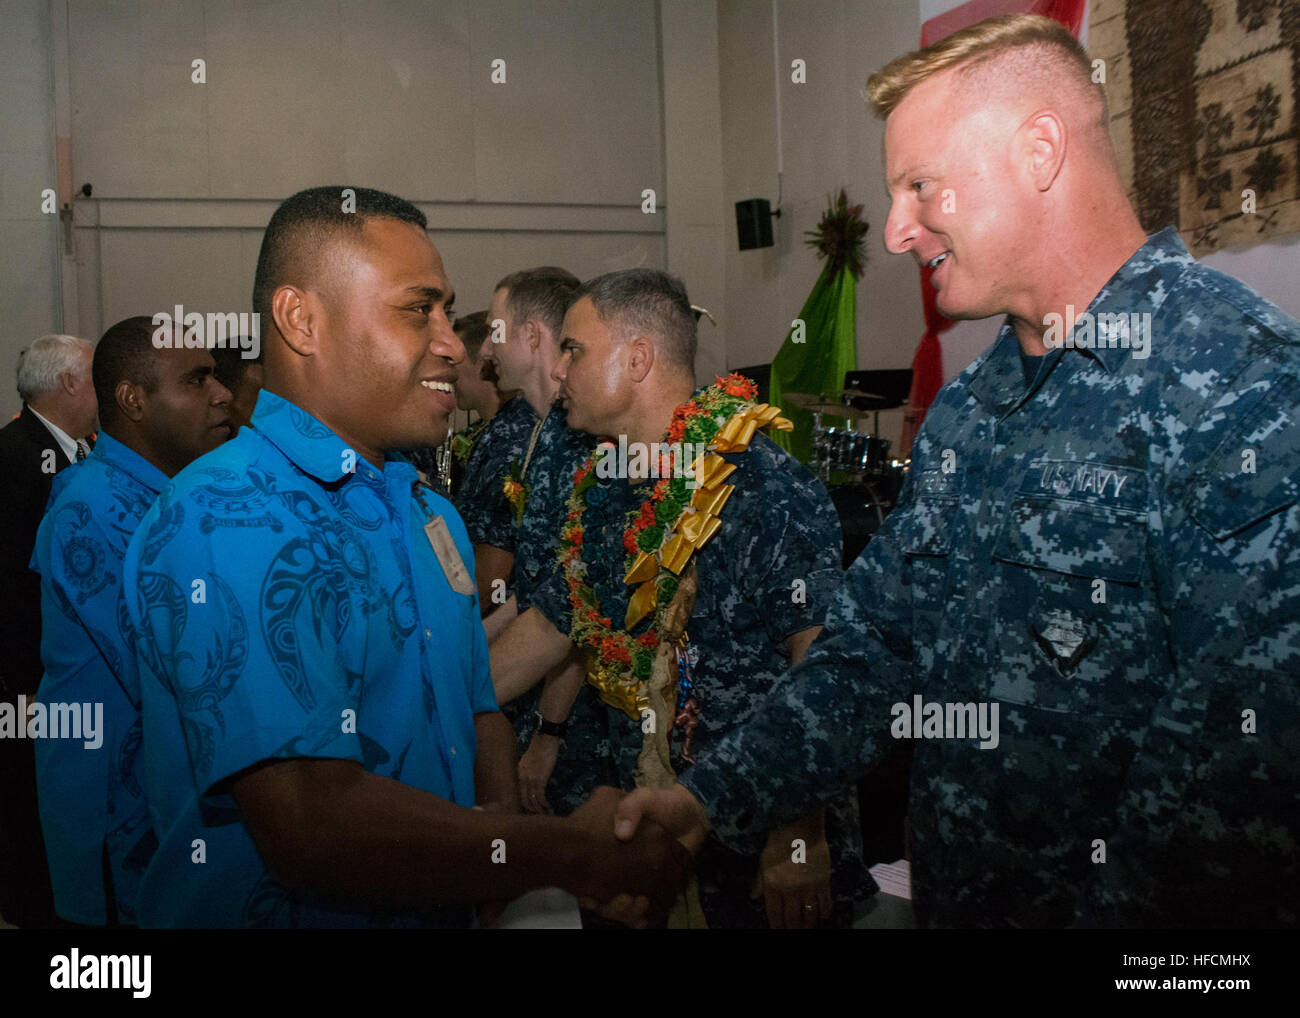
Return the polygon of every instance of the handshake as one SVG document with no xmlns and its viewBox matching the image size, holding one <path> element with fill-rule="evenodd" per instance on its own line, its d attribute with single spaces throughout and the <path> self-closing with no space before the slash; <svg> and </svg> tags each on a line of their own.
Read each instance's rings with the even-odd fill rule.
<svg viewBox="0 0 1300 1018">
<path fill-rule="evenodd" d="M 582 848 L 576 858 L 571 886 L 583 908 L 636 928 L 664 925 L 669 911 L 690 880 L 693 862 L 711 827 L 705 811 L 684 786 L 675 785 L 667 789 L 639 789 L 627 795 L 611 787 L 601 787 L 567 819 L 580 833 Z"/>
</svg>

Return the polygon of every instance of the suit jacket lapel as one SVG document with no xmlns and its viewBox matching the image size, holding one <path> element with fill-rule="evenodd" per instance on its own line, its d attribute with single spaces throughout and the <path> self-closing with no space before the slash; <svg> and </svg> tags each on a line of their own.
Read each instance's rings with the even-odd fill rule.
<svg viewBox="0 0 1300 1018">
<path fill-rule="evenodd" d="M 41 449 L 51 447 L 55 450 L 56 464 L 56 473 L 73 463 L 55 436 L 31 410 L 25 403 L 19 416 L 24 425 L 32 442 Z"/>
</svg>

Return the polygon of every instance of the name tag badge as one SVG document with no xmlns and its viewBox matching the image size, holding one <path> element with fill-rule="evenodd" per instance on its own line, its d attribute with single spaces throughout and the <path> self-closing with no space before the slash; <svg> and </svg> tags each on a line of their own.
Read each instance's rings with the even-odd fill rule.
<svg viewBox="0 0 1300 1018">
<path fill-rule="evenodd" d="M 424 526 L 424 532 L 439 561 L 449 586 L 458 593 L 472 597 L 477 590 L 474 580 L 461 557 L 444 519 L 440 516 L 435 516 Z"/>
</svg>

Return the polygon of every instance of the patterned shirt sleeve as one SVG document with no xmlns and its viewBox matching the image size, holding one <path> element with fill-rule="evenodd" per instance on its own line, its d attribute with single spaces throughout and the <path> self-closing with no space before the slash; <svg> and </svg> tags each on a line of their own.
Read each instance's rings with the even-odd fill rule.
<svg viewBox="0 0 1300 1018">
<path fill-rule="evenodd" d="M 514 510 L 505 495 L 503 485 L 511 467 L 512 455 L 519 455 L 512 442 L 489 422 L 476 443 L 468 459 L 462 487 L 455 500 L 473 544 L 496 547 L 513 553 L 516 545 L 516 531 Z"/>
<path fill-rule="evenodd" d="M 911 663 L 911 589 L 905 578 L 905 547 L 918 535 L 904 525 L 907 514 L 895 511 L 843 578 L 824 621 L 825 629 L 802 660 L 777 686 L 768 702 L 747 724 L 731 733 L 713 747 L 709 756 L 685 771 L 679 779 L 705 807 L 721 840 L 737 852 L 759 851 L 768 831 L 805 813 L 812 802 L 820 802 L 869 771 L 888 747 L 891 705 L 902 698 Z M 789 583 L 772 587 L 789 600 Z M 786 761 L 779 769 L 772 766 L 772 760 Z"/>
<path fill-rule="evenodd" d="M 789 463 L 781 464 L 779 458 L 788 456 L 765 436 L 759 436 L 737 461 L 758 468 L 745 470 L 733 497 L 739 502 L 758 502 L 760 508 L 754 513 L 743 511 L 741 503 L 732 508 L 736 515 L 756 519 L 759 523 L 738 541 L 736 586 L 749 600 L 764 607 L 764 621 L 770 641 L 777 645 L 793 634 L 820 625 L 842 580 L 840 524 L 824 487 L 789 456 Z"/>
<path fill-rule="evenodd" d="M 134 657 L 129 651 L 129 618 L 125 616 L 121 578 L 122 562 L 129 536 L 104 526 L 104 520 L 95 518 L 86 502 L 78 502 L 59 507 L 58 517 L 51 516 L 48 538 L 49 574 L 44 580 L 57 608 L 73 627 L 88 637 L 133 706 L 138 710 L 140 699 L 138 684 L 135 680 Z M 88 574 L 81 564 L 84 560 L 95 563 L 94 571 Z"/>
<path fill-rule="evenodd" d="M 347 569 L 333 569 L 314 586 L 303 583 L 304 571 L 337 559 L 328 546 L 342 535 L 328 530 L 313 533 L 291 514 L 282 514 L 277 527 L 218 529 L 200 539 L 185 515 L 198 515 L 193 502 L 168 500 L 167 492 L 160 499 L 160 511 L 149 530 L 136 535 L 142 549 L 127 564 L 138 562 L 138 576 L 127 580 L 137 593 L 133 616 L 140 638 L 139 654 L 177 701 L 196 787 L 211 803 L 213 786 L 252 765 L 270 758 L 315 757 L 364 761 L 361 742 L 343 711 L 357 711 L 362 683 L 345 669 L 342 648 L 347 626 L 356 614 L 349 593 L 355 581 Z"/>
</svg>

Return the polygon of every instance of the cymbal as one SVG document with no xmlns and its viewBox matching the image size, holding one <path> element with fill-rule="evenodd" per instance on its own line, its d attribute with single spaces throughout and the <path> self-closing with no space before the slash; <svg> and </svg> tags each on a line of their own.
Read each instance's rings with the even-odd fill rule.
<svg viewBox="0 0 1300 1018">
<path fill-rule="evenodd" d="M 884 396 L 855 389 L 840 389 L 814 394 L 791 392 L 782 393 L 782 399 L 792 405 L 811 412 L 818 411 L 842 416 L 853 417 L 853 411 L 868 411 L 888 409 L 895 405 Z"/>
<path fill-rule="evenodd" d="M 830 401 L 825 395 L 786 392 L 781 394 L 782 401 L 807 412 L 827 414 L 840 417 L 849 418 L 853 417 L 853 411 L 842 402 Z"/>
<path fill-rule="evenodd" d="M 869 393 L 850 389 L 843 392 L 842 397 L 845 404 L 859 411 L 873 411 L 891 409 L 902 404 L 879 394 Z"/>
</svg>

